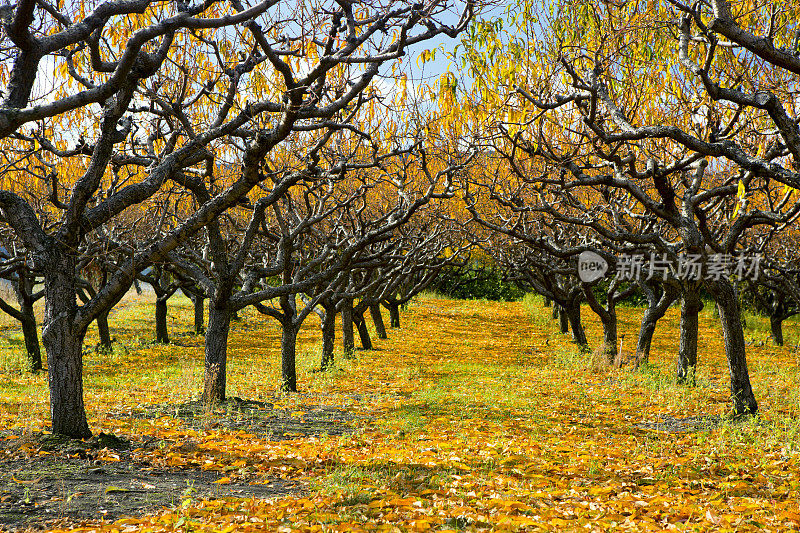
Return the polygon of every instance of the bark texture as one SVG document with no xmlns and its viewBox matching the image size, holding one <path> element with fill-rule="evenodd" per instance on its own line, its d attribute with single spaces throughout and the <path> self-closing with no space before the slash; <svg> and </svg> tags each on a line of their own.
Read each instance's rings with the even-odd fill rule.
<svg viewBox="0 0 800 533">
<path fill-rule="evenodd" d="M 588 343 L 582 323 L 581 318 L 581 312 L 580 301 L 576 302 L 570 302 L 565 309 L 565 312 L 567 316 L 572 333 L 572 341 L 583 348 L 588 347 Z"/>
<path fill-rule="evenodd" d="M 204 308 L 206 299 L 202 296 L 196 295 L 192 297 L 194 312 L 194 330 L 197 335 L 205 333 L 205 315 Z"/>
<path fill-rule="evenodd" d="M 364 315 L 355 314 L 353 318 L 354 318 L 354 322 L 357 328 L 361 345 L 364 350 L 372 350 L 373 346 L 372 342 L 367 326 L 366 321 L 363 316 Z"/>
<path fill-rule="evenodd" d="M 332 368 L 334 364 L 334 355 L 336 328 L 335 318 L 336 314 L 335 306 L 324 307 L 324 314 L 321 325 L 322 333 L 322 354 L 320 367 L 322 371 Z"/>
<path fill-rule="evenodd" d="M 389 312 L 390 316 L 390 328 L 399 328 L 401 327 L 399 303 L 391 301 L 384 301 L 383 304 Z"/>
<path fill-rule="evenodd" d="M 776 346 L 784 346 L 783 328 L 782 327 L 783 321 L 782 317 L 778 316 L 770 316 L 770 323 L 771 337 L 773 341 Z"/>
<path fill-rule="evenodd" d="M 83 398 L 82 368 L 82 348 L 86 331 L 74 327 L 77 310 L 75 279 L 75 258 L 69 254 L 55 249 L 48 254 L 45 272 L 45 314 L 42 333 L 43 344 L 47 353 L 51 416 L 53 433 L 75 438 L 89 438 L 91 434 L 86 417 Z"/>
<path fill-rule="evenodd" d="M 346 299 L 342 304 L 341 317 L 342 315 L 342 334 L 343 352 L 345 357 L 351 357 L 354 352 L 355 348 L 353 313 L 353 303 L 351 299 Z"/>
<path fill-rule="evenodd" d="M 169 344 L 169 336 L 167 320 L 168 314 L 167 298 L 162 298 L 160 297 L 156 299 L 155 310 L 156 343 Z"/>
<path fill-rule="evenodd" d="M 228 335 L 230 330 L 231 312 L 226 306 L 211 305 L 209 311 L 209 326 L 205 338 L 204 386 L 203 397 L 205 403 L 212 404 L 224 402 L 226 398 L 226 375 Z"/>
<path fill-rule="evenodd" d="M 287 392 L 297 392 L 296 359 L 296 341 L 298 330 L 289 320 L 282 324 L 281 349 L 281 361 L 282 375 L 281 390 Z"/>
<path fill-rule="evenodd" d="M 380 304 L 377 303 L 370 305 L 369 309 L 373 323 L 375 327 L 378 338 L 383 339 L 387 339 L 388 337 L 387 333 L 380 308 Z"/>
<path fill-rule="evenodd" d="M 709 289 L 717 302 L 723 333 L 723 337 L 730 376 L 730 390 L 734 413 L 738 415 L 756 414 L 758 407 L 750 382 L 746 358 L 746 349 L 744 335 L 740 315 L 740 308 L 737 295 L 732 284 L 724 279 L 709 283 Z"/>
<path fill-rule="evenodd" d="M 101 352 L 110 353 L 113 349 L 108 320 L 109 312 L 107 311 L 102 313 L 97 317 L 96 322 L 98 328 L 99 342 L 98 346 Z"/>
<path fill-rule="evenodd" d="M 692 385 L 696 383 L 697 350 L 698 342 L 699 313 L 703 306 L 699 293 L 696 289 L 688 289 L 684 291 L 681 307 L 680 336 L 677 366 L 677 379 L 679 383 L 687 383 Z"/>
</svg>

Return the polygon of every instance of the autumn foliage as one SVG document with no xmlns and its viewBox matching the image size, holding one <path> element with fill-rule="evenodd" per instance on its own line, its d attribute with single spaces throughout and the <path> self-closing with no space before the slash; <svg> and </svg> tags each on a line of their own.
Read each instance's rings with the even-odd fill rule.
<svg viewBox="0 0 800 533">
<path fill-rule="evenodd" d="M 182 497 L 174 506 L 148 514 L 79 524 L 86 531 L 256 530 L 291 531 L 453 530 L 678 529 L 730 530 L 791 529 L 800 524 L 795 501 L 800 487 L 797 440 L 797 355 L 793 348 L 769 348 L 756 319 L 748 335 L 753 345 L 753 380 L 762 397 L 762 417 L 738 424 L 717 418 L 726 413 L 725 371 L 717 326 L 708 312 L 702 318 L 703 377 L 695 390 L 675 385 L 672 372 L 677 313 L 670 310 L 655 338 L 651 365 L 637 374 L 594 366 L 590 355 L 579 354 L 539 305 L 456 301 L 427 298 L 418 301 L 403 315 L 406 326 L 377 344 L 379 351 L 359 352 L 356 359 L 340 361 L 334 376 L 312 372 L 319 338 L 316 326 L 301 331 L 301 395 L 276 395 L 279 379 L 276 325 L 248 312 L 234 330 L 231 341 L 231 372 L 235 395 L 269 402 L 270 409 L 311 428 L 304 436 L 226 427 L 225 408 L 193 423 L 166 406 L 158 416 L 140 417 L 160 405 L 181 405 L 197 388 L 202 366 L 202 349 L 198 337 L 181 335 L 177 346 L 152 345 L 137 335 L 138 323 L 146 318 L 149 301 L 130 297 L 112 319 L 126 347 L 110 356 L 90 356 L 87 401 L 93 427 L 132 440 L 131 465 L 134 473 L 147 469 L 207 472 L 219 488 L 217 498 Z M 5 370 L 4 381 L 3 436 L 7 457 L 43 458 L 35 439 L 43 425 L 47 403 L 44 376 L 16 375 Z M 225 486 L 269 483 L 276 480 L 297 482 L 291 495 L 262 499 L 229 497 Z M 338 435 L 313 431 L 314 409 L 339 409 Z M 191 307 L 186 302 L 174 307 L 173 335 L 191 324 Z M 632 339 L 639 316 L 637 309 L 621 310 L 622 331 Z M 94 463 L 102 465 L 121 460 L 117 451 L 101 448 Z M 114 390 L 120 378 L 129 383 L 129 395 L 122 401 Z M 587 322 L 589 338 L 595 343 L 601 334 L 598 323 Z M 20 483 L 35 479 L 29 472 L 16 472 Z M 787 336 L 794 340 L 800 332 L 793 323 Z"/>
</svg>

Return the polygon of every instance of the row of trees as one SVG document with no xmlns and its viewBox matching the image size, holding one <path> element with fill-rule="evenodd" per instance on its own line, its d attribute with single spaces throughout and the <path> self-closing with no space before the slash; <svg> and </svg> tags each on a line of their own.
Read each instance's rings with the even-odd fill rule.
<svg viewBox="0 0 800 533">
<path fill-rule="evenodd" d="M 157 292 L 159 337 L 166 338 L 163 322 L 166 299 L 181 287 L 199 304 L 208 300 L 204 399 L 224 400 L 227 338 L 232 315 L 249 304 L 279 320 L 283 328 L 283 387 L 295 390 L 294 343 L 299 325 L 319 305 L 329 316 L 341 311 L 358 325 L 364 311 L 351 305 L 355 298 L 394 305 L 407 296 L 425 269 L 445 262 L 446 225 L 418 215 L 435 199 L 452 195 L 454 176 L 468 163 L 469 155 L 450 148 L 405 109 L 402 91 L 381 92 L 376 82 L 414 46 L 440 35 L 454 36 L 466 27 L 474 11 L 473 2 L 311 2 L 253 1 L 157 2 L 150 0 L 54 3 L 23 0 L 3 8 L 0 74 L 4 85 L 0 119 L 0 212 L 4 226 L 4 271 L 18 277 L 24 304 L 18 315 L 29 325 L 33 299 L 45 299 L 42 340 L 47 355 L 53 432 L 75 437 L 90 436 L 83 403 L 82 352 L 86 330 L 94 321 L 107 333 L 107 314 L 137 280 L 148 281 Z"/>
<path fill-rule="evenodd" d="M 748 375 L 739 292 L 771 317 L 775 341 L 782 343 L 781 322 L 798 311 L 796 223 L 800 210 L 798 160 L 800 153 L 797 113 L 798 33 L 796 6 L 740 2 L 733 7 L 725 0 L 707 2 L 595 3 L 569 0 L 555 4 L 544 18 L 534 3 L 524 3 L 508 10 L 506 30 L 498 20 L 477 22 L 464 40 L 463 63 L 476 82 L 462 97 L 460 115 L 474 118 L 462 127 L 469 130 L 485 157 L 484 172 L 470 172 L 463 196 L 473 219 L 495 235 L 484 244 L 521 281 L 557 304 L 577 343 L 587 343 L 580 322 L 580 301 L 586 301 L 604 324 L 606 356 L 613 361 L 617 347 L 615 304 L 636 289 L 648 300 L 637 347 L 637 359 L 646 359 L 655 325 L 672 301 L 681 300 L 681 327 L 676 372 L 680 380 L 693 381 L 697 358 L 698 315 L 702 289 L 713 298 L 719 314 L 731 379 L 731 397 L 736 414 L 755 413 L 757 405 Z M 620 275 L 610 282 L 584 283 L 578 276 L 579 257 L 589 252 L 603 258 Z M 741 256 L 751 263 L 737 271 Z"/>
</svg>

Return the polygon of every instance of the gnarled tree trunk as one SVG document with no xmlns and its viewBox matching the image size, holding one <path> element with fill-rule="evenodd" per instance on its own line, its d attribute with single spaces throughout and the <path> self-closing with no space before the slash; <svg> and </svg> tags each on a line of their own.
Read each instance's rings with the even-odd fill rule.
<svg viewBox="0 0 800 533">
<path fill-rule="evenodd" d="M 776 346 L 784 346 L 783 328 L 782 330 L 783 316 L 770 316 L 770 323 L 771 337 Z"/>
<path fill-rule="evenodd" d="M 204 385 L 203 402 L 210 404 L 224 402 L 226 398 L 226 382 L 227 348 L 232 313 L 226 302 L 217 303 L 213 301 L 209 308 L 209 324 L 205 339 Z"/>
<path fill-rule="evenodd" d="M 600 318 L 602 325 L 604 334 L 603 351 L 603 356 L 607 364 L 614 364 L 616 360 L 618 351 L 617 344 L 617 318 L 615 305 L 616 301 L 612 293 L 616 290 L 616 285 L 612 283 L 607 296 L 607 307 L 602 306 L 595 296 L 590 286 L 584 285 L 583 290 L 590 308 Z"/>
<path fill-rule="evenodd" d="M 564 308 L 557 304 L 554 307 L 554 316 L 558 316 L 560 332 L 563 334 L 569 333 L 570 327 L 569 322 L 569 318 Z"/>
<path fill-rule="evenodd" d="M 388 337 L 383 319 L 381 312 L 379 303 L 374 303 L 369 306 L 369 308 L 372 320 L 375 327 L 378 338 L 383 339 L 387 339 Z"/>
<path fill-rule="evenodd" d="M 26 302 L 21 302 L 20 310 L 21 326 L 23 334 L 27 357 L 27 367 L 30 372 L 37 372 L 42 369 L 42 361 L 38 333 L 38 329 L 34 312 L 33 305 Z"/>
<path fill-rule="evenodd" d="M 574 343 L 584 348 L 588 347 L 588 343 L 581 320 L 581 313 L 580 300 L 569 302 L 564 309 L 572 332 L 572 339 Z"/>
<path fill-rule="evenodd" d="M 649 355 L 653 337 L 656 327 L 657 321 L 661 319 L 672 304 L 677 298 L 678 294 L 677 289 L 669 285 L 662 285 L 661 295 L 658 297 L 653 287 L 649 287 L 646 282 L 641 284 L 648 301 L 648 306 L 645 311 L 642 318 L 637 344 L 636 353 L 636 366 L 638 367 L 641 363 L 649 361 Z"/>
<path fill-rule="evenodd" d="M 717 303 L 723 334 L 726 356 L 728 363 L 730 375 L 730 389 L 734 412 L 738 415 L 749 414 L 755 414 L 758 408 L 750 382 L 746 358 L 746 351 L 744 335 L 740 315 L 740 308 L 737 296 L 732 284 L 725 279 L 708 282 L 709 290 Z"/>
<path fill-rule="evenodd" d="M 194 309 L 194 330 L 197 335 L 205 333 L 205 312 L 204 314 L 205 297 L 198 295 L 191 296 Z"/>
<path fill-rule="evenodd" d="M 390 316 L 390 328 L 401 328 L 400 317 L 400 311 L 399 302 L 392 300 L 385 300 L 381 303 L 388 309 Z"/>
<path fill-rule="evenodd" d="M 362 349 L 367 350 L 373 350 L 373 345 L 369 333 L 366 322 L 363 315 L 358 313 L 354 313 L 353 319 L 358 331 Z"/>
<path fill-rule="evenodd" d="M 342 338 L 344 356 L 347 358 L 352 356 L 355 349 L 353 314 L 353 304 L 352 299 L 346 298 L 342 303 L 342 308 L 341 312 L 342 320 Z"/>
<path fill-rule="evenodd" d="M 157 297 L 155 307 L 155 317 L 156 339 L 156 343 L 169 344 L 169 335 L 167 321 L 168 312 L 167 297 Z"/>
<path fill-rule="evenodd" d="M 298 328 L 294 326 L 292 318 L 290 318 L 282 323 L 281 350 L 281 363 L 282 375 L 281 390 L 287 392 L 297 392 L 296 359 L 296 347 Z"/>
<path fill-rule="evenodd" d="M 680 335 L 677 365 L 677 379 L 679 383 L 687 383 L 692 385 L 696 384 L 696 376 L 699 318 L 699 313 L 703 306 L 698 290 L 694 288 L 685 288 L 681 308 Z"/>
<path fill-rule="evenodd" d="M 334 353 L 336 329 L 335 324 L 336 310 L 334 305 L 323 305 L 324 313 L 321 324 L 322 334 L 322 347 L 321 370 L 324 371 L 333 367 L 334 363 Z"/>
<path fill-rule="evenodd" d="M 100 351 L 107 353 L 111 352 L 113 348 L 112 345 L 112 340 L 108 320 L 109 312 L 107 311 L 98 315 L 96 322 L 98 328 L 99 342 L 99 347 Z"/>
<path fill-rule="evenodd" d="M 42 332 L 42 339 L 47 354 L 52 426 L 53 433 L 76 438 L 87 438 L 92 435 L 87 422 L 83 398 L 82 368 L 82 347 L 86 332 L 85 328 L 76 328 L 75 321 L 77 310 L 75 278 L 75 258 L 68 253 L 57 251 L 50 251 L 45 261 L 45 313 Z"/>
</svg>

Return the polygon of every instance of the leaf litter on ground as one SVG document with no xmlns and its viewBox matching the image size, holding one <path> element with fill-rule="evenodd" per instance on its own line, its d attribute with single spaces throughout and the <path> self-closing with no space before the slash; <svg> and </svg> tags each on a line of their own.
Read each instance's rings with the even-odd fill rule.
<svg viewBox="0 0 800 533">
<path fill-rule="evenodd" d="M 50 523 L 51 529 L 112 531 L 233 530 L 309 531 L 656 530 L 786 530 L 800 527 L 799 494 L 800 404 L 797 349 L 754 342 L 748 355 L 762 415 L 749 421 L 727 420 L 726 371 L 720 337 L 710 313 L 702 315 L 698 387 L 679 386 L 671 376 L 679 316 L 674 308 L 659 324 L 648 367 L 641 372 L 600 368 L 571 345 L 546 318 L 547 310 L 516 303 L 471 302 L 426 298 L 411 306 L 388 340 L 376 340 L 377 350 L 339 360 L 334 372 L 317 373 L 318 328 L 309 320 L 299 338 L 301 395 L 277 395 L 279 370 L 279 328 L 251 313 L 242 318 L 247 327 L 231 336 L 229 381 L 233 396 L 248 399 L 208 411 L 190 400 L 202 378 L 202 338 L 183 338 L 179 347 L 136 342 L 136 319 L 146 313 L 146 301 L 127 306 L 116 316 L 126 348 L 113 353 L 114 375 L 88 374 L 86 387 L 93 428 L 131 443 L 126 450 L 107 446 L 68 458 L 84 469 L 132 466 L 127 481 L 136 482 L 144 471 L 183 473 L 186 486 L 174 501 L 131 510 L 129 516 L 78 516 L 63 512 L 64 523 Z M 15 460 L 58 456 L 39 447 L 47 399 L 42 378 L 16 377 L 3 390 L 4 463 L 15 469 Z M 9 481 L 38 508 L 47 505 L 35 488 L 42 476 L 18 464 L 16 480 L 37 482 L 30 485 Z M 167 491 L 134 487 L 115 480 L 94 501 Z M 642 310 L 622 308 L 619 330 L 634 339 Z M 177 326 L 189 328 L 190 306 L 174 306 Z M 602 336 L 600 326 L 587 315 L 588 336 L 596 345 Z M 192 481 L 213 487 L 210 492 L 192 490 Z M 104 369 L 111 363 L 97 360 L 94 367 Z M 797 335 L 797 323 L 791 323 L 788 335 Z M 140 361 L 151 361 L 144 372 Z"/>
</svg>

